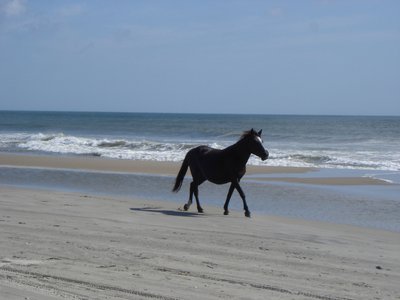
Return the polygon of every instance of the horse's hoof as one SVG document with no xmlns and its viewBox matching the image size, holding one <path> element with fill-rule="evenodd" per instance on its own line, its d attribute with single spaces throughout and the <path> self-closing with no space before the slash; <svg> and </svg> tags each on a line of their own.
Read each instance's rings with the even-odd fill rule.
<svg viewBox="0 0 400 300">
<path fill-rule="evenodd" d="M 198 208 L 198 213 L 204 213 L 204 212 L 202 208 Z"/>
<path fill-rule="evenodd" d="M 186 211 L 190 208 L 189 207 L 186 203 L 183 208 L 185 212 Z"/>
<path fill-rule="evenodd" d="M 229 215 L 229 211 L 227 210 L 225 210 L 224 213 L 224 215 Z"/>
<path fill-rule="evenodd" d="M 250 211 L 245 211 L 245 216 L 249 218 L 251 217 Z"/>
</svg>

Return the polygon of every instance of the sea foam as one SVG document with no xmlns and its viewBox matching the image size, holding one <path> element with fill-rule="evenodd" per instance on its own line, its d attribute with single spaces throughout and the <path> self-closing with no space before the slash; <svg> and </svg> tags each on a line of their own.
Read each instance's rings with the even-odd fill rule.
<svg viewBox="0 0 400 300">
<path fill-rule="evenodd" d="M 17 148 L 21 151 L 29 151 L 56 154 L 79 155 L 87 155 L 118 159 L 169 161 L 182 161 L 186 154 L 190 149 L 203 144 L 219 149 L 225 148 L 236 141 L 223 141 L 219 142 L 213 141 L 194 140 L 187 142 L 171 140 L 155 140 L 132 138 L 112 138 L 68 135 L 61 133 L 36 133 L 0 134 L 0 147 L 4 149 Z M 270 153 L 270 158 L 264 162 L 252 155 L 248 164 L 257 165 L 302 167 L 331 168 L 366 169 L 396 171 L 400 170 L 400 154 L 396 152 L 362 151 L 323 149 L 303 149 L 299 147 L 285 148 L 278 144 L 271 148 L 264 144 Z"/>
</svg>

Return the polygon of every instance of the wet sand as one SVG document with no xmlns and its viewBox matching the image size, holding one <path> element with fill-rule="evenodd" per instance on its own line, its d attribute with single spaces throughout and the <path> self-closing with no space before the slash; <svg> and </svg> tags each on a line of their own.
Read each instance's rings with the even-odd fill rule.
<svg viewBox="0 0 400 300">
<path fill-rule="evenodd" d="M 115 172 L 145 174 L 169 175 L 174 176 L 178 173 L 181 163 L 173 162 L 142 161 L 134 160 L 127 160 L 107 159 L 95 157 L 50 156 L 30 155 L 24 155 L 0 153 L 0 166 L 23 167 L 39 168 L 60 169 L 91 170 L 105 172 Z M 275 181 L 323 185 L 379 185 L 388 183 L 382 180 L 368 177 L 343 177 L 313 178 L 291 177 L 288 175 L 284 177 L 262 177 L 252 178 L 252 180 Z M 260 174 L 299 174 L 316 171 L 312 168 L 284 167 L 261 166 L 247 166 L 247 172 L 246 176 Z"/>
</svg>

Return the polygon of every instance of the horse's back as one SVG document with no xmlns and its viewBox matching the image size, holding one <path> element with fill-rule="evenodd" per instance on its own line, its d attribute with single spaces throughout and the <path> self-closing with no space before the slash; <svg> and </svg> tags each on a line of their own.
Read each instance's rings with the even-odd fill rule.
<svg viewBox="0 0 400 300">
<path fill-rule="evenodd" d="M 188 153 L 190 159 L 193 160 L 198 160 L 203 161 L 209 159 L 217 158 L 221 152 L 221 150 L 210 147 L 205 145 L 202 145 L 195 148 L 191 149 Z"/>
</svg>

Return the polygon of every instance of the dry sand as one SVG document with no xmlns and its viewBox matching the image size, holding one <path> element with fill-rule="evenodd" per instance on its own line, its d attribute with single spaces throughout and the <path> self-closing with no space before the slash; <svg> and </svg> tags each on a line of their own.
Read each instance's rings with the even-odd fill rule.
<svg viewBox="0 0 400 300">
<path fill-rule="evenodd" d="M 0 195 L 0 299 L 7 299 L 239 299 L 400 299 L 400 234 L 356 227 L 257 215 L 250 219 L 235 211 L 229 216 L 223 216 L 218 208 L 207 207 L 204 215 L 177 210 L 176 204 L 134 199 L 92 196 L 80 194 L 9 188 L 1 187 Z"/>
</svg>

